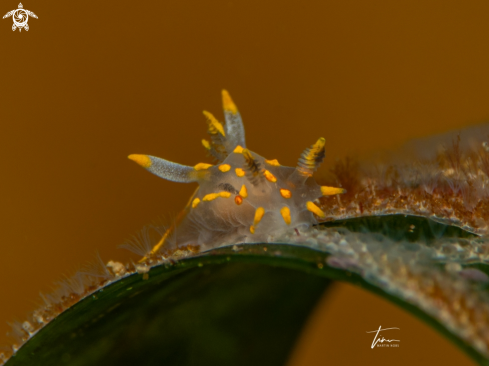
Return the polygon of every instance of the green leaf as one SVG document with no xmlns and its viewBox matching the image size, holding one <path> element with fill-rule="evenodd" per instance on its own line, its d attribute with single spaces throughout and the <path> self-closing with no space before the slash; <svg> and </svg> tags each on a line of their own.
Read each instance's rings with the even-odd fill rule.
<svg viewBox="0 0 489 366">
<path fill-rule="evenodd" d="M 158 265 L 150 270 L 148 279 L 136 273 L 113 282 L 82 300 L 49 323 L 21 347 L 5 365 L 190 365 L 201 364 L 224 365 L 283 365 L 304 323 L 315 304 L 332 280 L 346 281 L 372 292 L 398 305 L 441 332 L 481 365 L 489 362 L 485 355 L 429 312 L 364 276 L 362 271 L 355 273 L 346 268 L 333 268 L 328 261 L 329 254 L 320 248 L 312 249 L 312 244 L 295 245 L 277 244 L 242 244 L 238 246 L 218 248 L 200 255 Z M 475 236 L 460 229 L 430 222 L 421 217 L 391 216 L 349 220 L 325 225 L 365 233 L 378 241 L 394 240 L 392 246 L 406 249 L 406 239 L 425 247 L 435 246 L 440 238 L 471 238 Z M 487 265 L 477 264 L 487 273 Z M 483 285 L 475 289 L 487 293 Z"/>
</svg>

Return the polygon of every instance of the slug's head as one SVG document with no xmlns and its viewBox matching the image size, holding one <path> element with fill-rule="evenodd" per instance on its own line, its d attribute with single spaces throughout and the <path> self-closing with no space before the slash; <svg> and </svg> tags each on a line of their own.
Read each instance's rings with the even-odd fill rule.
<svg viewBox="0 0 489 366">
<path fill-rule="evenodd" d="M 199 183 L 199 188 L 191 199 L 188 208 L 194 226 L 198 226 L 200 230 L 199 240 L 203 240 L 202 232 L 237 233 L 242 236 L 269 234 L 287 227 L 315 223 L 314 214 L 324 219 L 325 213 L 314 203 L 320 196 L 344 193 L 345 189 L 330 187 L 319 187 L 312 176 L 325 157 L 325 139 L 321 138 L 303 152 L 296 167 L 281 166 L 277 160 L 268 160 L 246 149 L 244 129 L 240 113 L 227 91 L 223 90 L 222 95 L 225 123 L 220 123 L 211 113 L 204 111 L 208 129 L 209 139 L 202 140 L 202 146 L 219 162 L 215 165 L 200 163 L 192 167 L 182 165 L 149 155 L 130 155 L 129 158 L 159 177 L 172 181 L 186 183 L 195 182 Z"/>
</svg>

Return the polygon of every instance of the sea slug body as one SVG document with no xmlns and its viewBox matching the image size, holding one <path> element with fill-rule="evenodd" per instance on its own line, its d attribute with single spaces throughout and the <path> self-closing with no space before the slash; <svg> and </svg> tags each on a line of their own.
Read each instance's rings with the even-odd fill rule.
<svg viewBox="0 0 489 366">
<path fill-rule="evenodd" d="M 317 184 L 312 175 L 324 159 L 325 141 L 323 137 L 303 152 L 296 167 L 281 166 L 276 159 L 268 160 L 246 148 L 244 129 L 240 113 L 226 90 L 222 90 L 222 95 L 225 120 L 224 126 L 209 112 L 203 111 L 207 121 L 210 140 L 202 140 L 203 147 L 218 161 L 217 165 L 199 163 L 193 167 L 182 165 L 149 155 L 130 155 L 129 158 L 159 177 L 176 182 L 190 183 L 197 182 L 199 187 L 189 201 L 188 205 L 158 243 L 145 258 L 159 253 L 170 253 L 180 248 L 197 248 L 203 250 L 226 244 L 241 242 L 262 242 L 286 229 L 312 225 L 317 222 L 315 216 L 324 217 L 324 213 L 314 202 L 323 195 L 332 195 L 346 192 L 343 188 L 322 187 Z"/>
</svg>

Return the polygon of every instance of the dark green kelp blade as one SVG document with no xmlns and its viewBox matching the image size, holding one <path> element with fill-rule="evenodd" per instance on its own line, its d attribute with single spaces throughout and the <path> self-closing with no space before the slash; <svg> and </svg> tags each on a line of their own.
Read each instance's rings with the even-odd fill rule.
<svg viewBox="0 0 489 366">
<path fill-rule="evenodd" d="M 284 365 L 305 321 L 319 298 L 332 280 L 346 281 L 377 294 L 416 316 L 439 331 L 461 348 L 479 364 L 488 364 L 486 357 L 447 329 L 445 325 L 415 306 L 367 282 L 359 275 L 343 269 L 328 267 L 327 253 L 302 246 L 278 243 L 274 244 L 246 244 L 216 249 L 198 256 L 156 266 L 150 270 L 148 280 L 142 274 L 134 274 L 112 283 L 81 301 L 58 316 L 24 344 L 6 365 L 213 365 Z M 428 232 L 430 227 L 422 218 L 386 217 L 385 222 L 341 223 L 341 227 L 348 227 L 353 231 L 373 231 L 394 238 L 402 237 L 402 231 L 412 233 L 412 225 Z M 436 236 L 453 235 L 458 230 L 436 228 Z M 429 232 L 415 238 L 425 238 L 429 242 Z M 471 236 L 462 231 L 459 236 Z"/>
<path fill-rule="evenodd" d="M 229 256 L 216 253 L 210 256 L 182 260 L 171 266 L 161 265 L 151 269 L 147 281 L 139 274 L 134 274 L 114 283 L 86 298 L 59 316 L 35 335 L 8 361 L 7 365 L 178 365 L 283 365 L 287 358 L 304 323 L 312 309 L 330 282 L 327 278 L 313 275 L 287 268 L 275 267 L 271 257 L 266 264 L 228 260 Z"/>
</svg>

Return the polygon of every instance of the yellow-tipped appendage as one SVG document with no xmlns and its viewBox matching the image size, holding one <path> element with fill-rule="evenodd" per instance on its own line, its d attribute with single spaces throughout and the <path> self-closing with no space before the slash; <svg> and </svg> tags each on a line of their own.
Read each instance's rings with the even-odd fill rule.
<svg viewBox="0 0 489 366">
<path fill-rule="evenodd" d="M 145 261 L 150 257 L 156 254 L 165 243 L 169 235 L 173 232 L 175 228 L 178 224 L 184 218 L 188 211 L 189 206 L 195 208 L 198 204 L 193 205 L 199 198 L 192 199 L 198 192 L 199 188 L 197 188 L 192 195 L 189 200 L 184 210 L 180 211 L 175 220 L 172 224 L 166 231 L 162 237 L 156 245 L 152 249 L 149 253 L 137 262 L 141 263 Z"/>
<path fill-rule="evenodd" d="M 241 154 L 243 151 L 244 150 L 242 146 L 238 145 L 237 145 L 233 152 L 233 153 L 237 153 Z"/>
<path fill-rule="evenodd" d="M 330 187 L 326 186 L 321 186 L 321 192 L 323 196 L 327 196 L 331 195 L 342 194 L 346 193 L 346 190 L 343 188 Z"/>
<path fill-rule="evenodd" d="M 325 145 L 325 139 L 322 137 L 317 140 L 317 141 L 311 148 L 306 158 L 306 159 L 311 160 L 315 159 L 318 154 L 324 149 Z"/>
<path fill-rule="evenodd" d="M 141 263 L 144 262 L 147 258 L 152 256 L 156 254 L 160 249 L 163 245 L 170 234 L 173 232 L 174 227 L 173 225 L 168 229 L 167 229 L 165 233 L 160 240 L 152 249 L 149 254 L 145 256 L 137 262 Z"/>
<path fill-rule="evenodd" d="M 202 144 L 206 150 L 211 150 L 211 145 L 209 141 L 205 139 L 202 139 Z"/>
<path fill-rule="evenodd" d="M 222 99 L 223 107 L 224 111 L 230 113 L 237 114 L 238 110 L 235 104 L 231 98 L 227 90 L 222 90 Z"/>
<path fill-rule="evenodd" d="M 152 162 L 149 156 L 145 155 L 136 154 L 132 154 L 127 157 L 131 160 L 132 160 L 141 166 L 145 168 L 149 168 L 152 164 Z"/>
<path fill-rule="evenodd" d="M 297 171 L 302 175 L 308 177 L 312 176 L 313 173 L 318 167 L 321 163 L 324 157 L 325 139 L 321 137 L 312 146 L 304 151 L 299 160 Z"/>
<path fill-rule="evenodd" d="M 284 220 L 287 225 L 290 225 L 291 221 L 290 209 L 286 206 L 284 206 L 280 211 L 281 214 Z"/>
<path fill-rule="evenodd" d="M 211 113 L 207 111 L 203 111 L 203 113 L 207 120 L 208 124 L 208 129 L 210 134 L 214 135 L 218 133 L 219 133 L 223 136 L 225 136 L 225 134 L 224 129 L 222 125 Z"/>
<path fill-rule="evenodd" d="M 322 218 L 325 218 L 326 216 L 324 212 L 316 205 L 313 202 L 309 201 L 306 204 L 306 208 L 311 212 Z"/>
<path fill-rule="evenodd" d="M 162 248 L 165 243 L 167 238 L 173 233 L 175 228 L 182 220 L 186 216 L 188 209 L 191 204 L 194 209 L 196 205 L 197 207 L 198 202 L 196 203 L 197 198 L 193 200 L 192 199 L 198 191 L 198 187 L 194 192 L 194 193 L 189 200 L 184 210 L 180 211 L 175 220 L 165 232 L 162 237 L 158 242 L 151 250 L 148 254 L 139 260 L 138 262 L 141 263 L 145 261 L 149 258 L 153 256 Z"/>
</svg>

